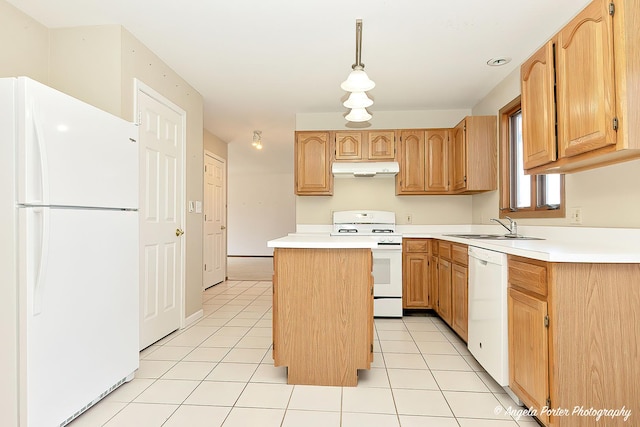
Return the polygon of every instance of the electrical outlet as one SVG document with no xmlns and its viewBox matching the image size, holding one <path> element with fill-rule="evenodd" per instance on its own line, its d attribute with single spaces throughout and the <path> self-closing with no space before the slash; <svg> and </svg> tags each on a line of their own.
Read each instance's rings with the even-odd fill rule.
<svg viewBox="0 0 640 427">
<path fill-rule="evenodd" d="M 405 214 L 405 220 L 406 224 L 412 224 L 412 214 Z"/>
<path fill-rule="evenodd" d="M 581 208 L 575 207 L 577 208 L 571 208 L 570 211 L 570 223 L 576 225 L 582 224 L 582 217 Z"/>
</svg>

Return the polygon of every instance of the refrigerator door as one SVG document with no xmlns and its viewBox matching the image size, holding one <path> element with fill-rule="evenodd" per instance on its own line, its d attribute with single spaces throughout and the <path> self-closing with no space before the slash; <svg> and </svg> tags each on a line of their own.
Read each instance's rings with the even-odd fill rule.
<svg viewBox="0 0 640 427">
<path fill-rule="evenodd" d="M 138 133 L 137 126 L 76 99 L 30 79 L 22 77 L 18 79 L 18 203 L 23 205 L 129 208 L 137 209 L 138 205 Z"/>
<path fill-rule="evenodd" d="M 138 283 L 138 213 L 133 211 L 99 210 L 81 209 L 19 208 L 19 275 L 21 342 L 21 390 L 22 414 L 27 417 L 27 425 L 36 427 L 59 425 L 104 395 L 138 368 L 138 314 L 139 306 Z"/>
</svg>

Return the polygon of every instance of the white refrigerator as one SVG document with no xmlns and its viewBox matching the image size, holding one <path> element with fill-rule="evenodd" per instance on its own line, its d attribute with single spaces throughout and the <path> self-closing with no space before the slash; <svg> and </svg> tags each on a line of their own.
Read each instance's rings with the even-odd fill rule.
<svg viewBox="0 0 640 427">
<path fill-rule="evenodd" d="M 0 426 L 39 427 L 64 425 L 124 382 L 132 379 L 139 362 L 138 225 L 138 131 L 135 125 L 30 79 L 22 77 L 0 79 L 0 242 L 0 406 Z"/>
</svg>

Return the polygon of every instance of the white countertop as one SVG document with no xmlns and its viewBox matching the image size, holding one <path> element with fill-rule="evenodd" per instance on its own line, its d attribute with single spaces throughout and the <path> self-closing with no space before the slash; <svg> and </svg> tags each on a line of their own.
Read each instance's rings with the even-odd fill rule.
<svg viewBox="0 0 640 427">
<path fill-rule="evenodd" d="M 368 236 L 331 236 L 327 233 L 291 234 L 287 236 L 267 242 L 267 246 L 273 248 L 300 248 L 323 249 L 328 248 L 332 249 L 341 248 L 377 248 L 377 241 Z"/>
<path fill-rule="evenodd" d="M 436 238 L 500 252 L 551 262 L 604 263 L 640 263 L 640 229 L 520 226 L 518 232 L 523 235 L 542 238 L 545 240 L 520 240 L 516 241 L 468 239 L 447 236 L 443 234 L 460 233 L 479 233 L 502 234 L 507 231 L 498 226 L 490 225 L 398 225 L 396 230 L 406 238 Z M 268 242 L 268 247 L 315 248 L 376 247 L 376 243 L 363 236 L 333 237 L 329 236 L 331 225 L 297 225 L 297 233 Z"/>
</svg>

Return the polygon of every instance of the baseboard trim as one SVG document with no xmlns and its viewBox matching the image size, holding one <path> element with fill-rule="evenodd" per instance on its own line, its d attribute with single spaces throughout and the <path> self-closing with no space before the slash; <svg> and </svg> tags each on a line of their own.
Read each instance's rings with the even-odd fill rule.
<svg viewBox="0 0 640 427">
<path fill-rule="evenodd" d="M 183 328 L 185 328 L 189 326 L 197 321 L 201 318 L 203 317 L 203 309 L 200 309 L 200 310 L 194 313 L 188 317 L 184 319 L 184 323 Z"/>
</svg>

